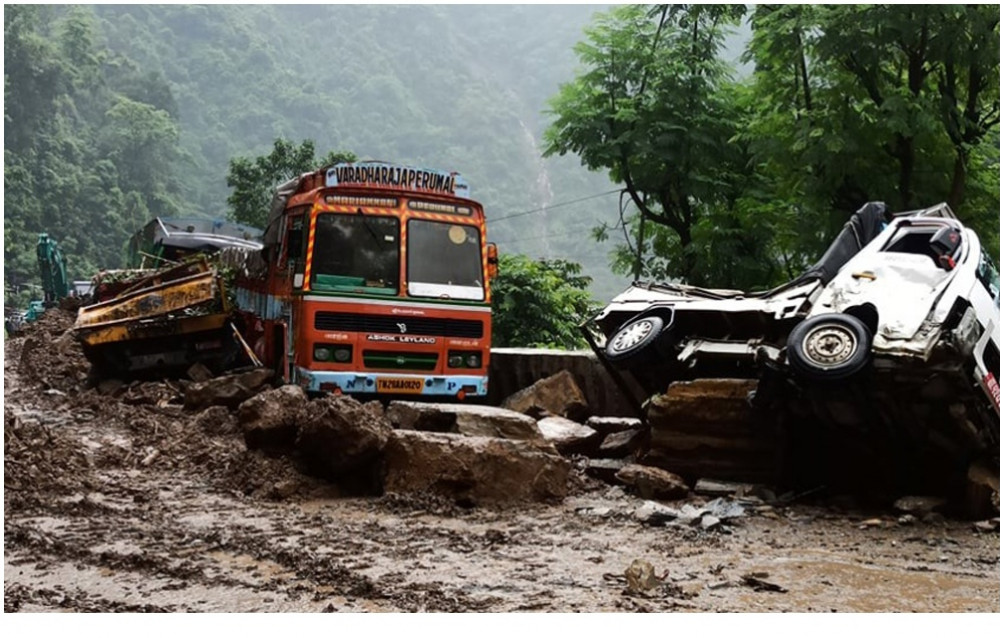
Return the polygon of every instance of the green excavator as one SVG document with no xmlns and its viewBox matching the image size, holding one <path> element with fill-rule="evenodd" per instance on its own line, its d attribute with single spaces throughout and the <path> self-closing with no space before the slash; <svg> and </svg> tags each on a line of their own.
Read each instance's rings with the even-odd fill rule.
<svg viewBox="0 0 1000 638">
<path fill-rule="evenodd" d="M 42 283 L 43 298 L 29 301 L 28 306 L 24 311 L 19 311 L 5 317 L 5 333 L 10 334 L 18 334 L 23 323 L 37 320 L 46 309 L 58 305 L 61 300 L 70 296 L 71 284 L 67 277 L 65 260 L 57 243 L 46 233 L 40 233 L 36 247 L 37 262 Z"/>
<path fill-rule="evenodd" d="M 71 285 L 67 277 L 65 260 L 56 241 L 49 237 L 46 232 L 39 235 L 36 251 L 39 270 L 41 276 L 44 299 L 42 300 L 43 306 L 47 308 L 57 305 L 61 299 L 68 297 L 70 293 Z"/>
</svg>

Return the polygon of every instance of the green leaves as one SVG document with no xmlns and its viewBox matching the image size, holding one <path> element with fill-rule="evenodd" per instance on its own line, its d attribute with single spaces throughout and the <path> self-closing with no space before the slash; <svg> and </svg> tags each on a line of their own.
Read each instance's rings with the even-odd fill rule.
<svg viewBox="0 0 1000 638">
<path fill-rule="evenodd" d="M 115 268 L 121 265 L 120 249 L 129 234 L 153 216 L 178 213 L 179 188 L 175 175 L 180 134 L 178 123 L 169 112 L 143 99 L 144 94 L 155 95 L 166 104 L 172 103 L 170 87 L 152 77 L 144 84 L 145 90 L 126 94 L 116 90 L 130 79 L 136 63 L 112 54 L 101 46 L 95 19 L 90 7 L 74 7 L 59 12 L 47 7 L 21 6 L 5 9 L 5 230 L 5 283 L 15 287 L 37 282 L 38 274 L 32 255 L 38 232 L 48 232 L 61 246 L 67 258 L 68 275 L 73 278 L 91 277 L 99 268 Z"/>
<path fill-rule="evenodd" d="M 293 177 L 333 163 L 356 161 L 357 157 L 351 152 L 331 151 L 320 161 L 315 160 L 315 143 L 311 140 L 305 140 L 298 146 L 290 141 L 280 138 L 275 140 L 271 153 L 254 158 L 238 157 L 231 159 L 226 181 L 228 186 L 233 189 L 227 200 L 230 219 L 261 228 L 266 226 L 269 208 L 274 188 Z"/>
<path fill-rule="evenodd" d="M 597 18 L 587 33 L 588 41 L 575 49 L 585 67 L 574 82 L 564 85 L 550 103 L 555 120 L 546 132 L 546 154 L 577 153 L 588 168 L 608 170 L 614 180 L 624 184 L 633 203 L 648 221 L 667 227 L 667 235 L 656 239 L 671 255 L 662 254 L 658 267 L 666 276 L 697 282 L 710 281 L 716 273 L 699 261 L 699 251 L 692 245 L 693 231 L 703 217 L 729 213 L 749 165 L 745 150 L 737 142 L 743 111 L 738 88 L 729 81 L 729 68 L 716 57 L 727 27 L 736 23 L 741 15 L 741 7 L 691 7 L 676 5 L 653 8 L 625 5 Z M 622 255 L 618 254 L 618 271 L 628 271 Z"/>
<path fill-rule="evenodd" d="M 578 326 L 596 310 L 596 305 L 587 291 L 590 281 L 589 277 L 581 275 L 582 268 L 579 264 L 561 259 L 535 261 L 523 255 L 504 255 L 500 256 L 499 275 L 492 285 L 493 305 L 493 344 L 499 347 L 532 347 L 577 348 L 586 346 Z"/>
</svg>

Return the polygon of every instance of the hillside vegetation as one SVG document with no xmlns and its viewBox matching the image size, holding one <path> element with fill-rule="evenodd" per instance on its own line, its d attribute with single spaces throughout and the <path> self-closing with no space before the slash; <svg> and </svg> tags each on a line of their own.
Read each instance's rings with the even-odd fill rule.
<svg viewBox="0 0 1000 638">
<path fill-rule="evenodd" d="M 8 289 L 35 282 L 34 245 L 40 231 L 60 241 L 74 279 L 120 264 L 126 237 L 154 215 L 226 216 L 230 160 L 266 156 L 280 139 L 291 145 L 314 143 L 317 158 L 332 152 L 461 172 L 488 213 L 490 237 L 504 254 L 578 262 L 594 296 L 605 301 L 633 275 L 724 287 L 761 288 L 786 280 L 806 267 L 863 201 L 884 199 L 894 211 L 946 201 L 980 234 L 994 256 L 1000 249 L 1000 9 L 994 5 L 946 6 L 673 5 L 593 6 L 138 5 L 5 6 L 5 283 Z"/>
<path fill-rule="evenodd" d="M 348 150 L 361 157 L 461 171 L 495 223 L 488 230 L 503 251 L 575 259 L 611 295 L 622 283 L 607 272 L 607 246 L 599 248 L 588 239 L 592 225 L 618 205 L 614 194 L 501 222 L 501 218 L 613 189 L 604 173 L 587 171 L 573 157 L 541 158 L 546 102 L 576 65 L 572 49 L 597 6 L 121 6 L 103 5 L 85 8 L 7 7 L 5 11 L 6 134 L 5 257 L 8 285 L 33 280 L 34 232 L 50 231 L 68 253 L 73 277 L 87 276 L 98 267 L 118 267 L 124 239 L 152 215 L 226 216 L 226 173 L 231 157 L 266 154 L 276 138 L 314 141 L 320 156 L 333 149 Z"/>
</svg>

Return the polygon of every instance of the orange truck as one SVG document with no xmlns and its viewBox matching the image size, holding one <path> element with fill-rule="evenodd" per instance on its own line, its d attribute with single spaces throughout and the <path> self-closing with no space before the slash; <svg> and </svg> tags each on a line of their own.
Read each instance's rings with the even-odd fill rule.
<svg viewBox="0 0 1000 638">
<path fill-rule="evenodd" d="M 261 249 L 242 260 L 234 283 L 238 330 L 257 359 L 276 370 L 279 377 L 312 393 L 324 392 L 375 395 L 421 395 L 442 398 L 483 397 L 487 391 L 491 336 L 491 281 L 497 270 L 496 246 L 486 243 L 485 215 L 480 204 L 469 198 L 469 185 L 459 174 L 379 162 L 342 163 L 296 177 L 276 188 Z"/>
</svg>

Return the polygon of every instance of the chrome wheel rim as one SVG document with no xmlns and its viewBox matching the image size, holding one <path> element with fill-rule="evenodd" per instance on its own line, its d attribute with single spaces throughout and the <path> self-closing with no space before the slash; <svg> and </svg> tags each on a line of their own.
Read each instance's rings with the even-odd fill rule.
<svg viewBox="0 0 1000 638">
<path fill-rule="evenodd" d="M 839 366 L 852 359 L 858 348 L 858 342 L 855 334 L 848 328 L 842 326 L 829 324 L 816 327 L 805 336 L 803 349 L 805 356 L 815 365 L 822 368 L 831 368 Z"/>
<path fill-rule="evenodd" d="M 654 328 L 654 324 L 651 320 L 645 319 L 634 322 L 616 335 L 612 342 L 612 350 L 616 352 L 623 352 L 635 347 L 647 338 Z"/>
</svg>

